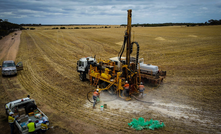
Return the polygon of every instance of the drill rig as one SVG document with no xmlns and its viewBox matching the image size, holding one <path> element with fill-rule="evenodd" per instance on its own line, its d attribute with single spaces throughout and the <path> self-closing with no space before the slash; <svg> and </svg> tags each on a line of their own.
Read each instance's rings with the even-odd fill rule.
<svg viewBox="0 0 221 134">
<path fill-rule="evenodd" d="M 97 87 L 101 90 L 106 90 L 111 94 L 116 94 L 120 97 L 126 100 L 130 100 L 131 99 L 131 95 L 139 93 L 138 88 L 139 85 L 142 79 L 146 78 L 147 79 L 155 82 L 160 84 L 163 80 L 164 76 L 165 78 L 166 72 L 164 71 L 159 71 L 158 67 L 156 66 L 144 64 L 143 63 L 139 58 L 139 44 L 136 42 L 131 42 L 131 24 L 132 10 L 128 10 L 127 25 L 127 29 L 124 36 L 124 41 L 121 49 L 118 55 L 118 57 L 111 58 L 108 60 L 96 60 L 95 57 L 89 57 L 81 58 L 77 63 L 77 71 L 80 72 L 80 80 L 84 81 L 84 80 L 88 79 L 90 80 L 90 84 Z M 127 80 L 130 86 L 129 89 L 129 95 L 124 92 L 124 88 L 123 87 Z M 136 55 L 136 57 L 131 57 L 131 55 L 133 51 L 133 45 L 135 44 L 137 48 Z M 125 50 L 126 52 L 126 57 L 121 57 Z M 142 65 L 142 71 L 140 65 Z"/>
</svg>

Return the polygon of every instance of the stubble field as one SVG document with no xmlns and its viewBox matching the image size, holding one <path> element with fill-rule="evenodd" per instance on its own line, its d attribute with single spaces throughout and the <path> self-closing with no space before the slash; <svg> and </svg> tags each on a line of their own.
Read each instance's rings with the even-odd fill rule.
<svg viewBox="0 0 221 134">
<path fill-rule="evenodd" d="M 86 96 L 87 92 L 95 89 L 87 82 L 80 82 L 79 75 L 76 70 L 76 64 L 79 59 L 86 56 L 92 56 L 96 55 L 96 58 L 106 59 L 117 56 L 123 42 L 123 38 L 126 28 L 81 29 L 69 29 L 47 30 L 43 27 L 36 27 L 36 30 L 30 30 L 22 31 L 20 38 L 20 44 L 16 60 L 16 62 L 22 61 L 24 65 L 24 70 L 19 72 L 18 76 L 14 77 L 0 77 L 1 96 L 0 97 L 2 107 L 0 111 L 1 117 L 1 125 L 6 124 L 5 126 L 9 128 L 6 118 L 4 114 L 3 104 L 11 100 L 14 100 L 29 95 L 36 100 L 38 107 L 47 114 L 50 120 L 51 126 L 55 127 L 47 132 L 50 133 L 151 133 L 219 133 L 221 130 L 221 113 L 220 109 L 221 105 L 221 61 L 221 26 L 185 27 L 176 26 L 172 27 L 162 27 L 148 28 L 140 27 L 132 28 L 132 32 L 134 36 L 134 40 L 138 42 L 140 46 L 140 57 L 144 59 L 145 63 L 159 65 L 162 69 L 167 71 L 167 76 L 163 84 L 158 87 L 154 87 L 146 85 L 145 95 L 143 100 L 154 102 L 154 104 L 143 103 L 133 100 L 127 102 L 118 98 L 109 95 L 104 92 L 101 95 L 101 103 L 97 105 L 95 110 L 92 109 L 92 104 L 87 101 Z M 162 122 L 166 125 L 163 129 L 155 130 L 148 130 L 136 131 L 127 125 L 133 118 L 137 118 L 142 117 L 146 120 L 154 119 Z M 101 112 L 99 106 L 104 103 L 108 104 L 108 108 Z M 6 128 L 5 133 L 10 131 Z M 4 56 L 1 61 L 5 60 Z"/>
</svg>

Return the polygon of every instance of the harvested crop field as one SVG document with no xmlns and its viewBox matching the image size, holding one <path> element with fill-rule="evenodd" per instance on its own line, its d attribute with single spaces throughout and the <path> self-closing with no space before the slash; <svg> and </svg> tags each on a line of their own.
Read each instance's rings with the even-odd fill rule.
<svg viewBox="0 0 221 134">
<path fill-rule="evenodd" d="M 48 131 L 47 134 L 70 133 L 129 133 L 221 133 L 221 76 L 221 31 L 221 26 L 183 27 L 178 26 L 170 27 L 156 27 L 152 28 L 140 27 L 132 28 L 132 34 L 134 34 L 134 40 L 138 42 L 140 46 L 140 56 L 147 63 L 160 66 L 162 69 L 167 71 L 167 76 L 163 84 L 156 87 L 147 84 L 143 101 L 154 102 L 153 104 L 140 102 L 133 99 L 130 101 L 125 101 L 114 96 L 111 96 L 105 92 L 101 92 L 101 101 L 94 110 L 91 103 L 87 101 L 87 93 L 95 88 L 87 82 L 83 82 L 79 80 L 79 75 L 76 70 L 76 64 L 79 59 L 86 56 L 92 56 L 96 55 L 96 58 L 106 59 L 117 56 L 120 50 L 126 28 L 77 29 L 61 29 L 47 30 L 43 27 L 36 27 L 36 30 L 24 30 L 16 36 L 20 36 L 20 43 L 16 59 L 16 63 L 22 61 L 24 65 L 24 70 L 19 72 L 16 77 L 0 77 L 0 102 L 1 106 L 0 113 L 0 129 L 3 134 L 8 134 L 10 130 L 3 106 L 8 102 L 29 95 L 36 100 L 38 107 L 49 117 L 51 125 L 55 127 Z M 146 130 L 136 131 L 128 126 L 134 117 L 137 119 L 142 116 L 145 120 L 158 120 L 166 125 L 164 128 L 153 130 Z M 0 48 L 1 62 L 4 60 L 9 60 L 7 55 L 12 49 L 2 47 L 7 42 L 6 38 L 11 38 L 12 34 L 0 40 Z M 107 104 L 107 109 L 101 111 L 99 107 L 102 104 Z M 8 43 L 13 45 L 13 42 Z"/>
</svg>

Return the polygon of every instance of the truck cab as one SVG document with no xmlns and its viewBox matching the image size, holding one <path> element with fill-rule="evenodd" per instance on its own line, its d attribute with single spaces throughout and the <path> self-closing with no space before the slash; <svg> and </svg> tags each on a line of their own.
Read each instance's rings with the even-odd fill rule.
<svg viewBox="0 0 221 134">
<path fill-rule="evenodd" d="M 86 79 L 86 75 L 88 74 L 88 70 L 90 69 L 90 64 L 96 64 L 96 59 L 92 57 L 84 57 L 86 58 L 82 58 L 78 61 L 77 62 L 77 72 L 80 72 L 80 80 L 83 81 Z"/>
</svg>

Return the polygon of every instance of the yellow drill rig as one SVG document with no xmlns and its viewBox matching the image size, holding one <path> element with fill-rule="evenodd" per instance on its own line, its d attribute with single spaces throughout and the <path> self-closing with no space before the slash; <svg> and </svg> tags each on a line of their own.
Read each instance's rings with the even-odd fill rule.
<svg viewBox="0 0 221 134">
<path fill-rule="evenodd" d="M 121 49 L 118 55 L 118 57 L 111 58 L 108 60 L 96 60 L 95 57 L 91 57 L 81 58 L 77 63 L 77 71 L 80 72 L 80 80 L 85 81 L 83 80 L 89 79 L 91 85 L 95 86 L 101 90 L 106 90 L 111 94 L 115 94 L 122 98 L 126 100 L 130 100 L 131 99 L 131 95 L 139 93 L 138 88 L 138 87 L 140 83 L 143 78 L 147 79 L 156 83 L 161 83 L 166 75 L 166 71 L 160 71 L 157 66 L 153 66 L 149 65 L 149 66 L 149 70 L 148 67 L 141 70 L 141 66 L 139 65 L 143 64 L 142 68 L 148 66 L 141 61 L 139 59 L 139 44 L 136 42 L 131 42 L 131 24 L 132 10 L 128 10 L 127 30 L 124 37 L 124 41 Z M 129 84 L 129 95 L 124 92 L 124 85 L 127 80 Z M 131 55 L 133 51 L 133 45 L 134 43 L 137 47 L 136 57 L 131 57 Z M 126 57 L 121 57 L 124 52 L 126 46 Z"/>
</svg>

